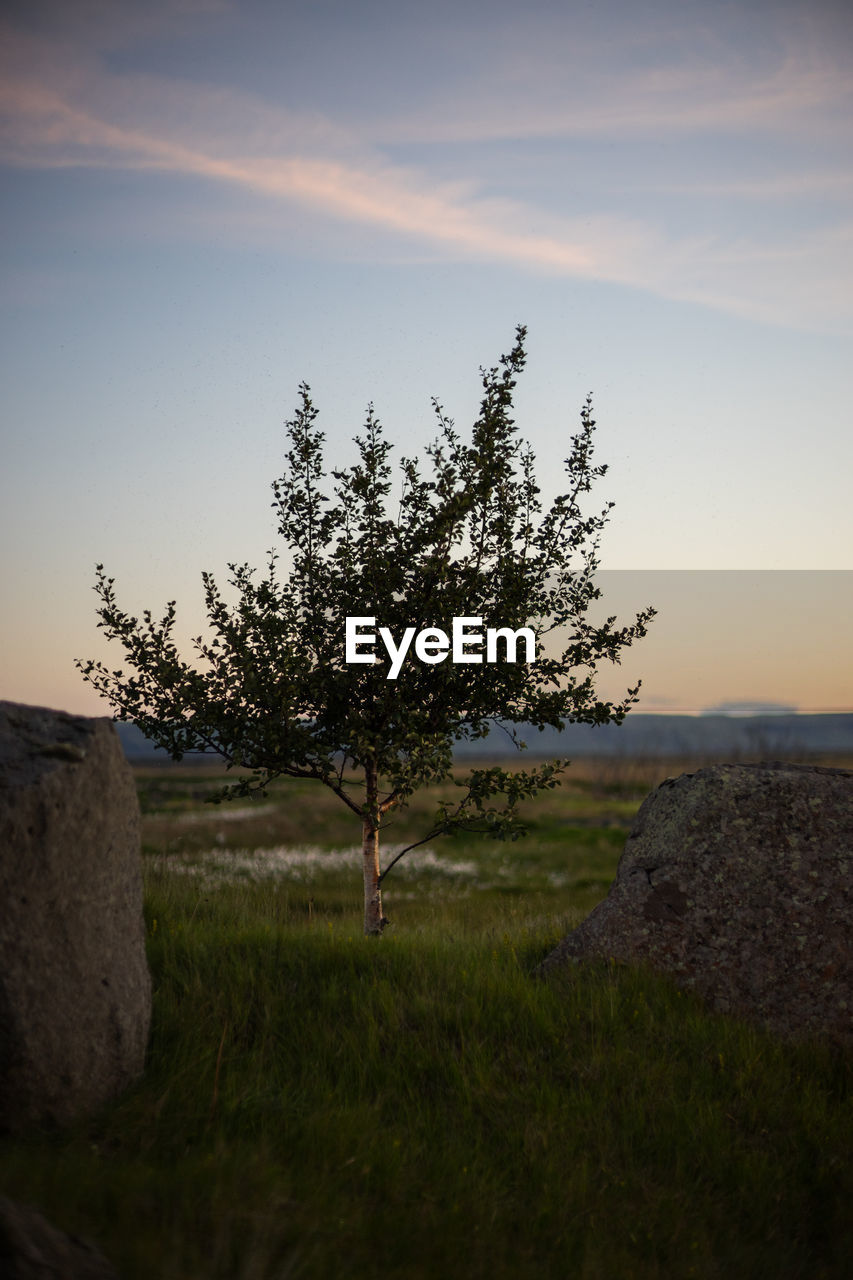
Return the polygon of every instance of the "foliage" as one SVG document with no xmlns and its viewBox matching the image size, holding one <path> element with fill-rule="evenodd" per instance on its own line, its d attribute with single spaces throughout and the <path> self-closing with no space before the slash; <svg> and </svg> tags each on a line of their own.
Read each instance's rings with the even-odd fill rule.
<svg viewBox="0 0 853 1280">
<path fill-rule="evenodd" d="M 521 744 L 516 727 L 621 721 L 638 695 L 634 688 L 617 704 L 597 698 L 593 679 L 600 660 L 618 661 L 622 649 L 644 634 L 653 609 L 639 613 L 631 626 L 589 623 L 586 612 L 600 593 L 594 584 L 599 536 L 610 511 L 585 516 L 582 500 L 607 467 L 592 465 L 594 419 L 588 398 L 565 462 L 568 487 L 543 511 L 532 451 L 520 441 L 512 414 L 516 375 L 525 367 L 525 328 L 519 326 L 512 351 L 482 375 L 483 397 L 469 444 L 463 441 L 438 401 L 433 402 L 440 434 L 426 450 L 426 464 L 402 458 L 402 491 L 395 515 L 388 509 L 392 486 L 391 448 L 370 405 L 355 465 L 331 472 L 333 495 L 327 495 L 322 440 L 308 386 L 301 384 L 301 405 L 290 423 L 286 473 L 273 486 L 280 533 L 290 553 L 287 577 L 279 578 L 275 551 L 262 578 L 246 565 L 229 565 L 238 603 L 230 607 L 210 572 L 203 575 L 211 639 L 197 638 L 198 666 L 181 659 L 174 642 L 175 602 L 158 622 L 146 611 L 141 621 L 118 607 L 112 578 L 98 565 L 99 626 L 123 647 L 133 675 L 92 660 L 77 665 L 102 695 L 177 759 L 191 751 L 216 751 L 231 765 L 248 771 L 226 794 L 245 795 L 282 776 L 315 779 L 328 787 L 363 820 L 366 932 L 382 931 L 378 834 L 384 817 L 425 785 L 450 778 L 454 741 L 483 737 L 499 724 Z M 345 661 L 344 622 L 347 617 L 374 617 L 397 638 L 409 627 L 452 629 L 453 618 L 480 618 L 483 628 L 532 628 L 536 638 L 536 661 L 404 662 L 396 679 L 388 679 L 387 662 L 354 665 Z M 554 785 L 566 762 L 557 760 L 522 771 L 474 767 L 459 784 L 458 800 L 440 804 L 424 840 L 463 829 L 514 838 L 524 830 L 516 811 L 520 801 Z M 541 652 L 545 636 L 563 637 L 552 653 Z"/>
</svg>

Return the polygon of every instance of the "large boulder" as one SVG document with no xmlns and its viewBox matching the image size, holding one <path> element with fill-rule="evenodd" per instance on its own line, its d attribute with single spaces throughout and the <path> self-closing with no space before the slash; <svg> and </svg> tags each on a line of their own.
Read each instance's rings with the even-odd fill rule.
<svg viewBox="0 0 853 1280">
<path fill-rule="evenodd" d="M 151 1012 L 151 983 L 145 954 L 138 804 L 132 775 L 110 720 L 70 716 L 61 712 L 0 702 L 0 1129 L 19 1130 L 36 1121 L 66 1122 L 115 1096 L 142 1072 Z"/>
<path fill-rule="evenodd" d="M 787 1039 L 819 1034 L 841 1043 L 853 1043 L 853 771 L 777 763 L 750 765 L 719 765 L 666 781 L 644 801 L 631 830 L 609 896 L 544 960 L 541 973 L 573 961 L 598 958 L 651 966 L 702 995 L 718 1010 L 756 1019 Z"/>
</svg>

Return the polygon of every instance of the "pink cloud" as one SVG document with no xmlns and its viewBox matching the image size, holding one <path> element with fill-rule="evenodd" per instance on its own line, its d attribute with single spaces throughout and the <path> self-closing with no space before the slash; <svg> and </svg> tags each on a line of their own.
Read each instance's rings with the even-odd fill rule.
<svg viewBox="0 0 853 1280">
<path fill-rule="evenodd" d="M 531 204 L 483 194 L 474 179 L 458 182 L 436 181 L 427 169 L 391 163 L 356 128 L 313 114 L 302 116 L 238 91 L 138 75 L 112 76 L 90 54 L 11 34 L 0 86 L 0 156 L 7 164 L 51 168 L 78 166 L 157 170 L 235 188 L 267 203 L 306 208 L 330 219 L 361 226 L 459 259 L 495 261 L 537 271 L 611 281 L 765 320 L 850 331 L 850 240 L 845 226 L 795 234 L 773 247 L 705 234 L 675 237 L 646 221 L 605 210 L 583 218 L 554 216 Z M 699 129 L 721 119 L 746 127 L 820 107 L 849 96 L 849 89 L 807 56 L 752 82 L 712 68 L 693 75 L 693 93 L 685 93 L 692 71 L 658 68 L 627 78 L 619 90 L 551 117 L 547 113 L 548 84 L 517 119 L 518 127 L 582 134 L 636 128 Z M 455 111 L 449 131 L 477 133 L 484 121 L 481 111 L 452 99 L 447 113 L 423 126 L 440 134 Z M 394 124 L 399 133 L 417 133 L 418 120 Z M 494 133 L 504 127 L 506 111 L 488 125 Z M 781 174 L 774 181 L 783 184 L 803 180 Z"/>
</svg>

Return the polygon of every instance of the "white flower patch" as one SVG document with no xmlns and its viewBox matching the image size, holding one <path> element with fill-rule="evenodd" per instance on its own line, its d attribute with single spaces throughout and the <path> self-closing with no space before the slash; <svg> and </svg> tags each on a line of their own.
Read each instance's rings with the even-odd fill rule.
<svg viewBox="0 0 853 1280">
<path fill-rule="evenodd" d="M 316 846 L 278 846 L 269 848 L 206 851 L 189 859 L 165 858 L 163 864 L 177 873 L 199 877 L 206 886 L 273 879 L 308 882 L 325 873 L 359 869 L 361 864 L 361 848 L 356 846 L 344 849 L 326 850 Z M 407 853 L 393 868 L 393 878 L 412 878 L 425 875 L 451 881 L 474 881 L 480 878 L 480 867 L 472 860 L 441 858 L 428 847 Z M 403 846 L 391 846 L 384 849 L 386 866 Z"/>
<path fill-rule="evenodd" d="M 274 803 L 237 806 L 224 803 L 216 806 L 210 805 L 203 810 L 197 809 L 189 810 L 173 815 L 154 815 L 167 817 L 172 821 L 189 824 L 209 822 L 231 822 L 248 820 L 255 817 L 268 814 L 275 811 L 277 807 Z"/>
</svg>

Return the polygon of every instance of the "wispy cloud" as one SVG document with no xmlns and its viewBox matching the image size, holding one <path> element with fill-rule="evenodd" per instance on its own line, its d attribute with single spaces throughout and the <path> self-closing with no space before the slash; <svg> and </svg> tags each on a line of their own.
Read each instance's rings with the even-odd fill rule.
<svg viewBox="0 0 853 1280">
<path fill-rule="evenodd" d="M 469 101 L 450 94 L 446 109 L 373 125 L 362 121 L 345 124 L 318 112 L 296 113 L 244 92 L 137 73 L 114 75 L 88 50 L 10 32 L 0 98 L 3 121 L 0 157 L 7 165 L 52 168 L 79 166 L 149 170 L 206 180 L 282 206 L 294 205 L 459 259 L 496 261 L 531 270 L 623 283 L 768 321 L 849 330 L 851 280 L 849 219 L 827 229 L 799 229 L 768 243 L 705 230 L 688 235 L 667 229 L 664 212 L 656 222 L 613 206 L 612 190 L 593 213 L 563 216 L 479 184 L 475 173 L 461 182 L 438 178 L 427 162 L 419 166 L 392 162 L 377 141 L 424 139 L 454 140 L 530 136 L 581 137 L 694 134 L 702 130 L 776 128 L 815 112 L 830 112 L 851 97 L 849 82 L 810 56 L 771 67 L 758 79 L 727 69 L 651 67 L 625 76 L 589 105 L 583 93 L 567 95 L 545 65 L 538 94 L 527 94 L 523 111 L 511 100 L 530 88 L 529 77 L 518 68 L 503 111 L 497 110 L 494 91 Z M 808 175 L 779 173 L 705 184 L 710 196 L 783 198 L 810 181 Z M 839 196 L 849 195 L 849 175 L 831 169 L 819 178 Z"/>
<path fill-rule="evenodd" d="M 594 270 L 593 255 L 578 245 L 544 236 L 519 234 L 501 227 L 494 215 L 498 202 L 478 202 L 456 184 L 436 185 L 414 170 L 364 158 L 360 166 L 304 155 L 222 156 L 213 148 L 208 152 L 147 130 L 116 125 L 68 101 L 56 91 L 34 83 L 7 84 L 0 92 L 0 102 L 17 123 L 5 136 L 2 156 L 7 163 L 47 167 L 88 166 L 153 169 L 239 186 L 257 195 L 301 202 L 340 219 L 362 222 L 391 231 L 441 242 L 474 256 L 506 258 L 523 263 L 581 272 Z"/>
<path fill-rule="evenodd" d="M 683 177 L 679 179 L 639 180 L 634 182 L 633 189 L 640 192 L 652 192 L 658 195 L 684 195 L 753 202 L 772 202 L 806 200 L 846 199 L 853 195 L 853 171 L 821 168 L 810 170 L 797 169 L 778 173 L 754 174 L 749 177 Z"/>
<path fill-rule="evenodd" d="M 699 134 L 803 136 L 821 120 L 825 131 L 839 132 L 847 130 L 846 112 L 853 106 L 853 86 L 848 67 L 789 57 L 782 64 L 755 77 L 738 68 L 697 66 L 628 72 L 621 68 L 595 75 L 582 70 L 568 86 L 565 68 L 551 74 L 546 66 L 515 84 L 495 81 L 491 75 L 468 87 L 466 94 L 438 97 L 430 109 L 371 120 L 376 137 L 383 142 L 480 142 L 532 139 L 676 138 Z"/>
<path fill-rule="evenodd" d="M 794 4 L 761 7 L 735 3 L 711 9 L 706 0 L 659 1 L 637 12 L 628 3 L 620 13 L 540 11 L 533 22 L 510 21 L 480 34 L 465 74 L 450 86 L 439 79 L 432 93 L 419 96 L 414 107 L 370 118 L 375 137 L 384 141 L 475 142 L 553 138 L 598 140 L 652 137 L 662 140 L 695 136 L 807 138 L 848 135 L 853 89 L 850 68 L 853 45 L 853 16 L 840 5 L 836 21 L 826 4 L 807 10 Z"/>
</svg>

